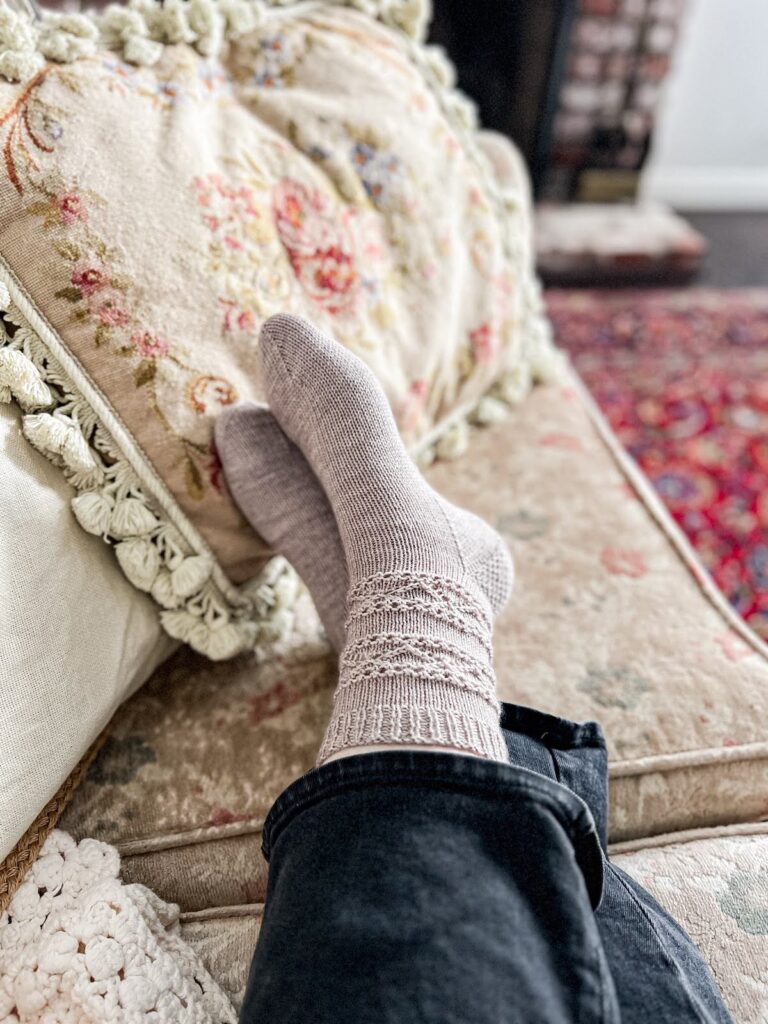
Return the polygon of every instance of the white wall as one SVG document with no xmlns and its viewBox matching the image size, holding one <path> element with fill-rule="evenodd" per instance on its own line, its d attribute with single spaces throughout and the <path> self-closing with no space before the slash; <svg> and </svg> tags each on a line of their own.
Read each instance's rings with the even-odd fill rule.
<svg viewBox="0 0 768 1024">
<path fill-rule="evenodd" d="M 661 101 L 651 157 L 643 173 L 642 194 L 684 209 L 768 209 L 768 0 L 688 0 L 689 8 L 672 70 Z"/>
</svg>

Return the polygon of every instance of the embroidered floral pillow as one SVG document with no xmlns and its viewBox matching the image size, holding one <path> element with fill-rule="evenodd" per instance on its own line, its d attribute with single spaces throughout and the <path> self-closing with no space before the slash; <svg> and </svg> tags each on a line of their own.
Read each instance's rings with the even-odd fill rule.
<svg viewBox="0 0 768 1024">
<path fill-rule="evenodd" d="M 467 102 L 452 92 L 444 62 L 412 38 L 423 28 L 424 10 L 416 0 L 265 4 L 257 0 L 147 0 L 94 17 L 47 15 L 40 24 L 0 11 L 0 73 L 19 82 L 0 81 L 0 241 L 4 330 L 0 343 L 0 400 L 16 399 L 25 410 L 24 431 L 29 441 L 58 463 L 78 492 L 72 507 L 83 528 L 108 540 L 130 581 L 157 600 L 166 631 L 218 659 L 256 643 L 292 586 L 243 522 L 224 489 L 212 438 L 212 420 L 226 405 L 260 396 L 256 345 L 260 323 L 275 311 L 292 310 L 312 318 L 366 360 L 381 378 L 409 444 L 451 446 L 468 412 L 487 418 L 500 410 L 486 395 L 520 396 L 551 354 L 531 269 L 524 189 L 502 192 L 478 146 Z"/>
</svg>

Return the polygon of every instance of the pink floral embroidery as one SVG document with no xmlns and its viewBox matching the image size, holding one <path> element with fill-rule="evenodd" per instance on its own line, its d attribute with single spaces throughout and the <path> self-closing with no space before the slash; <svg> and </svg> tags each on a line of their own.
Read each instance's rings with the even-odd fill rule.
<svg viewBox="0 0 768 1024">
<path fill-rule="evenodd" d="M 275 188 L 273 196 L 273 212 L 276 226 L 298 281 L 313 301 L 333 315 L 350 311 L 355 307 L 359 292 L 360 277 L 355 266 L 352 243 L 347 228 L 349 220 L 355 216 L 355 211 L 349 210 L 340 218 L 334 217 L 329 203 L 318 189 L 310 189 L 291 179 L 283 179 Z"/>
<path fill-rule="evenodd" d="M 415 111 L 421 114 L 426 113 L 429 109 L 429 102 L 426 94 L 420 91 L 417 91 L 411 94 L 411 103 Z"/>
<path fill-rule="evenodd" d="M 103 325 L 107 327 L 119 327 L 127 325 L 131 319 L 130 314 L 124 309 L 110 303 L 104 303 L 96 310 L 96 314 Z"/>
<path fill-rule="evenodd" d="M 162 363 L 173 366 L 173 372 L 192 382 L 192 394 L 186 396 L 196 413 L 213 404 L 228 404 L 235 399 L 234 388 L 221 378 L 201 377 L 201 370 L 188 362 L 186 351 L 153 328 L 139 288 L 123 267 L 118 251 L 110 247 L 94 228 L 91 210 L 107 203 L 98 193 L 63 182 L 55 159 L 52 174 L 43 173 L 36 154 L 52 154 L 62 131 L 56 111 L 44 105 L 38 93 L 41 83 L 55 74 L 64 87 L 75 90 L 68 72 L 47 66 L 30 82 L 8 111 L 0 111 L 0 124 L 7 177 L 24 201 L 25 214 L 37 219 L 62 261 L 63 286 L 53 292 L 56 298 L 69 305 L 70 322 L 90 331 L 93 345 L 126 364 L 127 379 L 132 378 L 134 388 L 145 390 L 148 413 L 157 416 L 172 443 L 180 450 L 178 460 L 190 497 L 202 499 L 207 486 L 217 487 L 219 472 L 207 441 L 185 436 L 161 407 L 157 389 Z M 217 230 L 222 230 L 215 242 L 220 253 L 233 242 L 264 231 L 277 243 L 269 204 L 256 211 L 251 186 L 228 187 L 220 175 L 212 175 L 208 192 L 199 196 Z M 162 82 L 151 92 L 143 90 L 145 96 L 157 96 L 170 106 L 179 93 L 175 82 Z M 123 68 L 134 86 L 145 80 L 131 68 Z M 235 211 L 228 222 L 227 212 Z"/>
<path fill-rule="evenodd" d="M 262 296 L 265 292 L 273 294 L 278 290 L 284 293 L 285 289 L 274 287 L 274 279 L 267 282 L 266 267 L 273 266 L 282 255 L 272 215 L 270 202 L 271 194 L 265 187 L 263 193 L 251 185 L 228 180 L 217 172 L 208 175 L 195 177 L 192 182 L 195 198 L 201 208 L 202 222 L 212 235 L 209 244 L 210 270 L 227 282 L 225 293 L 218 300 L 223 312 L 223 330 L 228 333 L 253 331 L 258 314 L 263 314 Z M 262 268 L 260 273 L 254 273 L 254 268 Z M 287 277 L 287 268 L 281 269 Z"/>
<path fill-rule="evenodd" d="M 601 559 L 604 566 L 611 574 L 627 576 L 631 578 L 642 578 L 648 571 L 647 563 L 642 553 L 636 550 L 605 547 L 602 552 Z"/>
<path fill-rule="evenodd" d="M 72 284 L 79 289 L 83 296 L 89 296 L 109 285 L 109 277 L 103 271 L 93 267 L 88 267 L 81 269 L 76 269 L 72 272 L 71 279 Z"/>
<path fill-rule="evenodd" d="M 308 257 L 301 258 L 294 263 L 297 274 L 313 299 L 327 308 L 331 313 L 336 313 L 348 305 L 358 278 L 353 262 L 352 256 L 338 245 L 331 245 L 325 248 L 319 248 Z"/>
<path fill-rule="evenodd" d="M 250 187 L 243 185 L 234 186 L 227 183 L 220 174 L 215 173 L 205 176 L 192 179 L 198 204 L 207 209 L 216 211 L 206 215 L 205 220 L 208 227 L 214 231 L 219 230 L 223 223 L 238 223 L 245 219 L 258 217 L 260 214 L 253 191 Z"/>
<path fill-rule="evenodd" d="M 88 217 L 87 211 L 81 197 L 77 193 L 71 192 L 58 197 L 55 201 L 61 215 L 62 222 L 67 226 L 77 221 L 87 221 Z"/>
<path fill-rule="evenodd" d="M 487 322 L 471 331 L 469 336 L 473 354 L 477 363 L 482 365 L 490 363 L 494 360 L 499 346 L 499 338 L 497 332 Z"/>
<path fill-rule="evenodd" d="M 322 198 L 317 190 L 311 192 L 300 183 L 289 179 L 284 179 L 275 188 L 273 198 L 273 208 L 275 220 L 281 239 L 289 250 L 298 250 L 306 244 L 308 239 L 308 212 L 322 214 L 323 210 Z"/>
<path fill-rule="evenodd" d="M 248 309 L 239 309 L 236 303 L 230 300 L 223 299 L 219 299 L 219 303 L 225 309 L 224 318 L 224 330 L 228 332 L 253 330 L 256 320 L 255 316 L 252 310 Z"/>
<path fill-rule="evenodd" d="M 156 359 L 167 355 L 170 347 L 167 339 L 163 336 L 159 334 L 154 334 L 148 331 L 137 331 L 131 337 L 131 343 L 136 350 L 143 358 L 150 359 Z"/>
</svg>

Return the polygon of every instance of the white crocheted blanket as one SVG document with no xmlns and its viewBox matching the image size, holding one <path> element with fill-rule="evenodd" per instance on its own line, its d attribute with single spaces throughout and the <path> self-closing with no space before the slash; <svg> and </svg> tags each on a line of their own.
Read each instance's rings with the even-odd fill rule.
<svg viewBox="0 0 768 1024">
<path fill-rule="evenodd" d="M 5 912 L 0 914 L 0 1023 L 5 1024 L 175 1024 L 235 1024 L 236 1015 L 231 1003 L 180 935 L 179 907 L 164 903 L 143 885 L 121 883 L 119 854 L 112 846 L 87 838 L 78 843 L 58 829 L 50 834 L 39 856 Z"/>
</svg>

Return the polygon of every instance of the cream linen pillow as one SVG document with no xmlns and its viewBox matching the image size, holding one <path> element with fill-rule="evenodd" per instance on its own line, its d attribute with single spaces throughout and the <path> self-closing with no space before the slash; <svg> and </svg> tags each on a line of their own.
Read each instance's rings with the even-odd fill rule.
<svg viewBox="0 0 768 1024">
<path fill-rule="evenodd" d="M 69 508 L 73 492 L 56 468 L 31 448 L 22 435 L 20 411 L 0 404 L 0 608 L 0 862 L 5 858 L 46 803 L 51 799 L 119 705 L 171 651 L 172 643 L 161 629 L 150 600 L 127 582 L 105 545 L 79 528 Z"/>
</svg>

